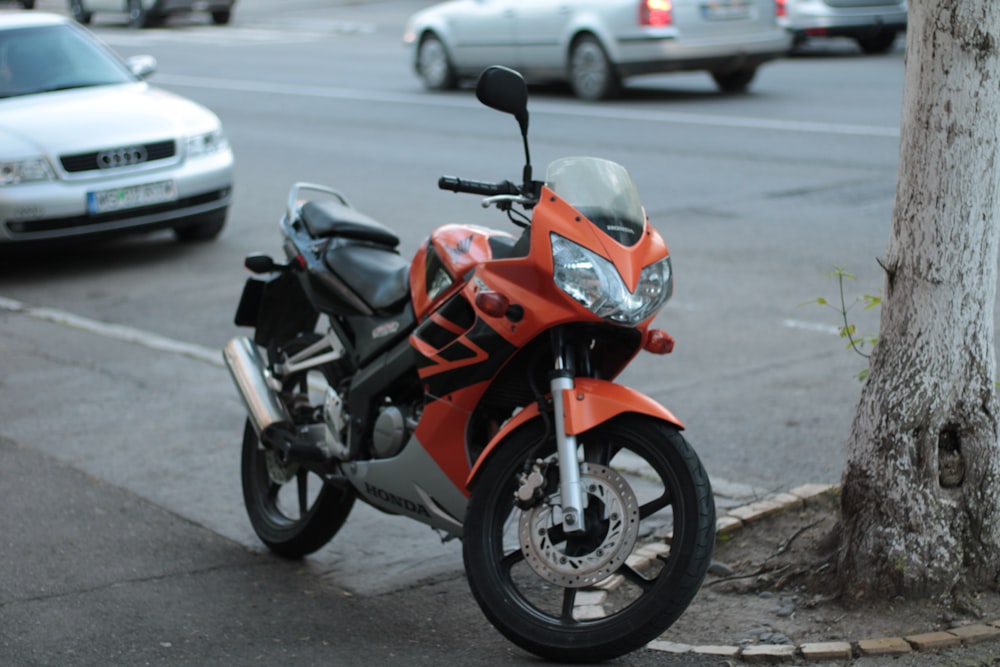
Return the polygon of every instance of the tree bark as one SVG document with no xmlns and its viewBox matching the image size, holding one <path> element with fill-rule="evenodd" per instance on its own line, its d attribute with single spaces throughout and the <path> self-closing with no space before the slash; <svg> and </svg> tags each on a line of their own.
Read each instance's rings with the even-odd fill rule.
<svg viewBox="0 0 1000 667">
<path fill-rule="evenodd" d="M 996 0 L 910 0 L 898 183 L 891 233 L 884 266 L 886 272 L 879 337 L 851 431 L 843 479 L 838 574 L 844 598 L 857 601 L 898 596 L 926 597 L 996 586 L 1000 567 L 1000 455 L 994 336 L 994 311 L 1000 231 L 998 149 L 1000 145 L 1000 3 Z"/>
</svg>

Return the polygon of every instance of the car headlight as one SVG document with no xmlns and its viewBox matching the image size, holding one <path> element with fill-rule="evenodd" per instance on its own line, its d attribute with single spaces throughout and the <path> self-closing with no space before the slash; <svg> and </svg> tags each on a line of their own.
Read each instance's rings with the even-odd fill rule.
<svg viewBox="0 0 1000 667">
<path fill-rule="evenodd" d="M 213 131 L 191 136 L 186 139 L 186 153 L 188 157 L 194 157 L 212 154 L 224 150 L 228 147 L 228 142 L 222 130 L 218 129 Z"/>
<path fill-rule="evenodd" d="M 34 158 L 25 160 L 5 161 L 0 161 L 0 186 L 14 185 L 18 184 L 53 180 L 54 176 L 52 169 L 44 158 Z"/>
<path fill-rule="evenodd" d="M 635 325 L 654 315 L 672 295 L 672 274 L 669 256 L 645 267 L 642 271 L 635 291 L 631 293 L 612 263 L 580 245 L 553 233 L 551 237 L 555 284 L 569 296 L 602 318 L 629 325 Z"/>
</svg>

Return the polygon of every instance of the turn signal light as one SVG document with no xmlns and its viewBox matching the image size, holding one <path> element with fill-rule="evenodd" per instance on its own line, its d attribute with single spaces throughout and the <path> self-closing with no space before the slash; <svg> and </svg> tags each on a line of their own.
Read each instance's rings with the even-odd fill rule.
<svg viewBox="0 0 1000 667">
<path fill-rule="evenodd" d="M 651 353 L 660 355 L 671 353 L 674 347 L 675 340 L 664 331 L 657 329 L 650 329 L 646 335 L 643 344 L 643 349 Z"/>
<path fill-rule="evenodd" d="M 475 302 L 478 309 L 490 316 L 495 317 L 502 317 L 506 315 L 510 304 L 508 299 L 501 294 L 491 291 L 480 291 L 476 296 Z"/>
</svg>

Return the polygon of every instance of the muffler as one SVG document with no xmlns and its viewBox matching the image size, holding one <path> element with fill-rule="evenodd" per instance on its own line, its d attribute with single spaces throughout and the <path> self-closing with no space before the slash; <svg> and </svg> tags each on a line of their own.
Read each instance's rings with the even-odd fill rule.
<svg viewBox="0 0 1000 667">
<path fill-rule="evenodd" d="M 269 372 L 255 344 L 248 337 L 238 337 L 229 341 L 223 348 L 223 355 L 227 366 L 245 405 L 253 428 L 262 441 L 269 439 L 275 431 L 292 431 L 292 419 L 269 382 Z"/>
</svg>

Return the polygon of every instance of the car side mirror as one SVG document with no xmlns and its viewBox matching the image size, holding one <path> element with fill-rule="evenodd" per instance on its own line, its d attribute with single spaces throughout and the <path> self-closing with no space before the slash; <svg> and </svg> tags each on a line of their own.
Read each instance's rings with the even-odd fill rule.
<svg viewBox="0 0 1000 667">
<path fill-rule="evenodd" d="M 158 64 L 156 58 L 150 55 L 139 55 L 130 57 L 126 60 L 126 64 L 133 75 L 140 79 L 145 79 L 152 75 L 157 70 Z"/>
</svg>

